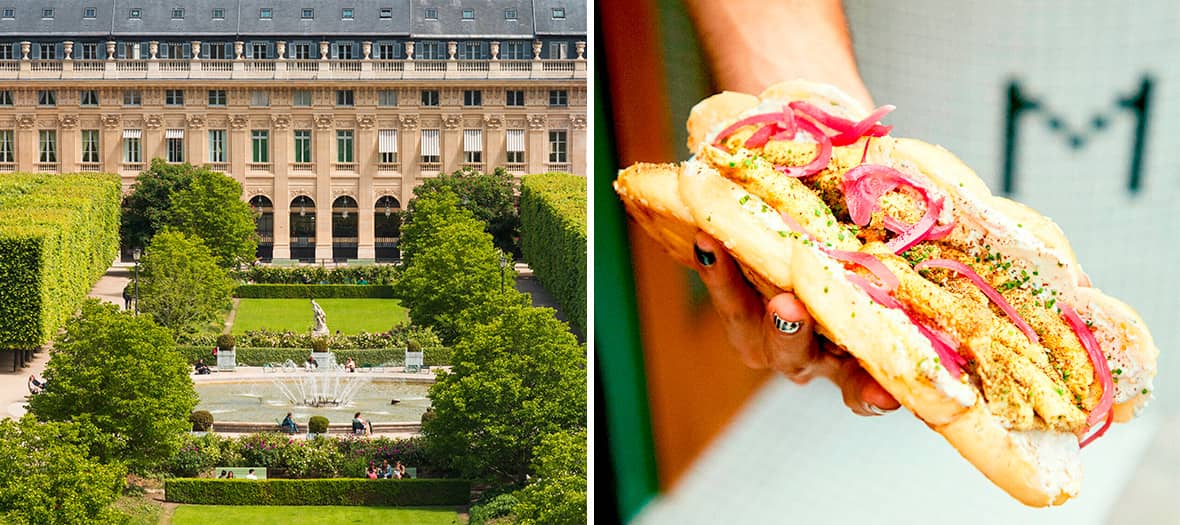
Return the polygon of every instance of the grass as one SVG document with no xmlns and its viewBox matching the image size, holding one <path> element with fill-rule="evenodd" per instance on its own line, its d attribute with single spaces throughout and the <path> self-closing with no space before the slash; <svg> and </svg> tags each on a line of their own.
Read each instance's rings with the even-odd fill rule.
<svg viewBox="0 0 1180 525">
<path fill-rule="evenodd" d="M 397 299 L 317 299 L 317 303 L 324 309 L 329 329 L 333 332 L 339 330 L 344 334 L 355 334 L 361 332 L 385 332 L 398 323 L 408 322 L 408 314 Z M 306 299 L 248 299 L 241 299 L 231 333 L 240 334 L 250 330 L 267 329 L 283 331 L 309 332 L 315 322 L 310 302 Z"/>
<path fill-rule="evenodd" d="M 380 523 L 384 525 L 409 525 L 413 524 L 432 525 L 459 524 L 457 512 L 448 508 L 411 508 L 344 506 L 248 506 L 186 505 L 178 506 L 172 517 L 172 525 L 205 525 L 211 523 L 245 523 L 261 525 L 288 525 L 295 522 L 301 525 L 338 525 L 352 523 Z"/>
</svg>

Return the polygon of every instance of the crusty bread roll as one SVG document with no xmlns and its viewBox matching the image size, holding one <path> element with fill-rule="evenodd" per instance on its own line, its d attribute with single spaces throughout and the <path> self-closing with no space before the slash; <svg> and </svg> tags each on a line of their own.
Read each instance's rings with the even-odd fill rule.
<svg viewBox="0 0 1180 525">
<path fill-rule="evenodd" d="M 905 312 L 883 306 L 847 278 L 847 267 L 816 245 L 824 239 L 838 249 L 856 249 L 859 243 L 823 230 L 826 215 L 811 217 L 812 197 L 798 193 L 803 184 L 794 179 L 775 180 L 756 173 L 757 168 L 722 174 L 717 166 L 734 166 L 733 159 L 710 145 L 716 132 L 746 114 L 778 110 L 794 99 L 808 101 L 842 117 L 858 121 L 868 113 L 833 87 L 795 80 L 772 87 L 758 97 L 727 92 L 707 99 L 694 108 L 688 123 L 690 145 L 697 157 L 680 165 L 638 164 L 621 172 L 615 186 L 630 215 L 679 261 L 692 267 L 692 244 L 696 230 L 703 230 L 723 243 L 764 297 L 793 290 L 815 319 L 818 330 L 853 356 L 895 398 L 949 442 L 993 482 L 1026 505 L 1041 506 L 1061 504 L 1078 493 L 1082 473 L 1078 435 L 1058 429 L 1023 429 L 995 413 L 981 389 L 966 375 L 957 380 L 939 361 L 937 351 Z M 1109 362 L 1123 375 L 1115 386 L 1113 419 L 1125 422 L 1148 400 L 1158 352 L 1144 323 L 1129 306 L 1081 284 L 1087 282 L 1063 233 L 1053 222 L 1024 205 L 994 196 L 970 169 L 945 149 L 918 141 L 884 136 L 866 150 L 863 141 L 834 151 L 830 169 L 846 169 L 865 155 L 870 162 L 895 165 L 926 178 L 946 196 L 950 208 L 965 230 L 977 229 L 1005 255 L 1040 269 L 1039 279 L 1087 319 Z M 793 215 L 815 239 L 789 231 L 779 213 Z M 1079 407 L 1094 402 L 1077 399 Z"/>
</svg>

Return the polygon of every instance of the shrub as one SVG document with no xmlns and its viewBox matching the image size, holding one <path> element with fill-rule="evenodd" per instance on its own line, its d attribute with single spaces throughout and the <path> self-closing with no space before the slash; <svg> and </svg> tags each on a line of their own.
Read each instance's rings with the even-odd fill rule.
<svg viewBox="0 0 1180 525">
<path fill-rule="evenodd" d="M 236 361 L 239 366 L 263 366 L 269 363 L 281 364 L 289 360 L 299 366 L 308 356 L 308 348 L 265 348 L 237 347 L 236 352 Z M 404 359 L 404 348 L 376 348 L 374 349 L 363 349 L 347 350 L 348 355 L 354 358 L 358 366 L 373 365 L 401 366 Z M 441 366 L 450 364 L 450 349 L 444 347 L 426 348 L 425 361 L 428 366 Z M 183 346 L 178 349 L 191 361 L 209 357 L 210 347 Z"/>
<path fill-rule="evenodd" d="M 472 507 L 470 511 L 468 525 L 483 525 L 491 520 L 511 515 L 513 509 L 517 504 L 515 493 L 507 493 L 497 495 Z"/>
<path fill-rule="evenodd" d="M 202 474 L 217 466 L 241 464 L 240 456 L 231 450 L 234 445 L 234 439 L 222 437 L 216 434 L 211 433 L 200 436 L 189 434 L 185 436 L 184 441 L 180 449 L 164 466 L 166 472 L 175 476 L 188 477 L 194 477 Z"/>
<path fill-rule="evenodd" d="M 202 410 L 191 412 L 189 420 L 192 424 L 192 430 L 202 432 L 211 430 L 214 422 L 213 415 L 208 411 Z"/>
<path fill-rule="evenodd" d="M 392 286 L 386 285 L 319 284 L 246 284 L 238 286 L 234 296 L 241 298 L 394 298 Z"/>
<path fill-rule="evenodd" d="M 363 282 L 372 285 L 388 285 L 394 282 L 397 270 L 397 266 L 385 264 L 358 266 L 343 266 L 330 269 L 319 266 L 304 266 L 284 267 L 261 265 L 252 266 L 244 270 L 235 272 L 235 277 L 240 281 L 258 284 L 359 284 Z"/>
<path fill-rule="evenodd" d="M 245 466 L 258 466 L 270 468 L 283 468 L 282 457 L 282 450 L 292 441 L 289 436 L 275 432 L 265 432 L 245 436 L 236 441 L 236 449 L 240 454 Z"/>
<path fill-rule="evenodd" d="M 328 430 L 330 421 L 325 416 L 312 416 L 308 422 L 308 428 L 310 433 L 319 434 L 325 434 Z"/>
<path fill-rule="evenodd" d="M 233 350 L 236 345 L 236 340 L 234 336 L 230 334 L 219 334 L 216 340 L 218 348 L 222 350 Z"/>
<path fill-rule="evenodd" d="M 409 340 L 417 340 L 423 347 L 428 348 L 441 345 L 441 341 L 430 327 L 403 324 L 395 325 L 389 332 L 375 333 L 362 332 L 358 334 L 337 336 L 333 335 L 328 336 L 329 346 L 334 349 L 398 348 L 407 346 Z M 270 330 L 252 330 L 236 336 L 236 344 L 241 347 L 270 348 L 293 348 L 308 349 L 311 344 L 311 336 L 307 333 L 298 333 L 290 331 L 281 332 Z M 190 335 L 182 336 L 180 344 L 204 346 L 210 349 L 217 343 L 214 335 Z"/>
<path fill-rule="evenodd" d="M 166 501 L 193 504 L 248 505 L 361 505 L 384 506 L 454 506 L 467 504 L 470 496 L 470 482 L 465 480 L 423 479 L 397 480 L 376 480 L 347 478 L 294 480 L 286 479 L 268 479 L 264 480 L 179 478 L 167 480 L 165 484 Z"/>
<path fill-rule="evenodd" d="M 318 337 L 311 340 L 311 345 L 312 349 L 316 352 L 326 352 L 329 347 L 328 343 L 328 339 L 324 337 Z"/>
<path fill-rule="evenodd" d="M 574 175 L 551 173 L 524 177 L 522 181 L 520 207 L 522 253 L 542 285 L 552 294 L 575 328 L 584 332 L 586 324 L 587 284 L 587 221 L 586 178 Z"/>
<path fill-rule="evenodd" d="M 35 175 L 31 174 L 5 174 L 0 180 L 0 349 L 34 349 L 49 341 L 75 312 L 94 283 L 104 272 L 117 253 L 120 192 L 119 177 L 112 175 L 96 174 Z"/>
<path fill-rule="evenodd" d="M 298 478 L 328 478 L 340 476 L 344 456 L 340 453 L 335 440 L 321 437 L 315 439 L 305 440 L 289 440 L 288 445 L 282 449 L 283 466 L 287 469 L 287 477 Z M 322 422 L 316 421 L 318 431 L 321 424 L 326 432 L 326 419 Z"/>
</svg>

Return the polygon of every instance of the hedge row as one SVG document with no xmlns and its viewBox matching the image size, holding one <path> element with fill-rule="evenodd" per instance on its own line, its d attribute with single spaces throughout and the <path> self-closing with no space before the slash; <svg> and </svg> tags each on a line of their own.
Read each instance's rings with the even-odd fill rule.
<svg viewBox="0 0 1180 525">
<path fill-rule="evenodd" d="M 46 343 L 78 308 L 81 301 L 114 260 L 118 247 L 120 182 L 117 176 L 106 174 L 67 174 L 61 175 L 11 174 L 0 178 L 0 349 L 33 349 Z"/>
<path fill-rule="evenodd" d="M 368 285 L 334 284 L 322 285 L 290 284 L 247 284 L 238 286 L 234 296 L 241 298 L 393 298 L 393 287 L 389 285 Z"/>
<path fill-rule="evenodd" d="M 470 500 L 470 482 L 463 480 L 437 479 L 381 480 L 357 479 L 305 479 L 301 480 L 279 479 L 255 480 L 233 479 L 180 478 L 167 480 L 165 484 L 166 501 L 175 503 L 233 505 L 361 505 L 384 506 L 449 506 L 466 505 Z"/>
<path fill-rule="evenodd" d="M 236 277 L 241 281 L 259 284 L 308 284 L 312 283 L 333 284 L 357 284 L 363 282 L 370 284 L 392 284 L 397 270 L 396 266 L 385 264 L 334 267 L 330 269 L 319 266 L 301 266 L 287 267 L 256 265 L 244 270 L 236 272 Z"/>
<path fill-rule="evenodd" d="M 262 366 L 268 363 L 283 363 L 289 359 L 298 365 L 302 365 L 310 354 L 310 348 L 261 348 L 239 347 L 235 349 L 235 363 L 240 366 Z M 351 357 L 358 366 L 375 365 L 401 366 L 404 362 L 405 348 L 382 348 L 380 349 L 362 349 L 332 350 L 341 364 Z M 451 364 L 451 350 L 445 346 L 424 348 L 424 363 L 429 366 L 445 366 Z M 178 349 L 190 363 L 204 358 L 208 365 L 214 363 L 210 346 L 177 346 Z"/>
<path fill-rule="evenodd" d="M 520 208 L 522 254 L 542 285 L 552 294 L 575 328 L 584 333 L 586 322 L 587 282 L 587 217 L 586 178 L 569 174 L 550 173 L 526 176 L 522 180 Z"/>
</svg>

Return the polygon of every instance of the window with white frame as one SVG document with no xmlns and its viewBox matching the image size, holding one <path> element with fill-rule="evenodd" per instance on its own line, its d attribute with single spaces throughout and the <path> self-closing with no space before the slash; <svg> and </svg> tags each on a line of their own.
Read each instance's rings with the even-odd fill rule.
<svg viewBox="0 0 1180 525">
<path fill-rule="evenodd" d="M 398 103 L 397 89 L 383 89 L 378 91 L 378 105 L 382 107 L 396 107 Z"/>
<path fill-rule="evenodd" d="M 464 106 L 482 106 L 482 90 L 464 90 Z"/>
<path fill-rule="evenodd" d="M 99 105 L 99 98 L 97 90 L 82 90 L 80 93 L 80 105 L 86 107 L 95 107 Z"/>
<path fill-rule="evenodd" d="M 259 13 L 259 19 L 264 20 L 269 20 L 273 19 L 273 8 L 260 8 Z"/>
<path fill-rule="evenodd" d="M 568 90 L 549 90 L 549 106 L 554 107 L 566 107 L 568 104 Z"/>
<path fill-rule="evenodd" d="M 269 92 L 266 90 L 253 90 L 251 94 L 251 106 L 258 107 L 267 107 L 270 105 Z"/>
<path fill-rule="evenodd" d="M 10 107 L 14 105 L 13 95 L 11 90 L 0 90 L 0 106 Z"/>
<path fill-rule="evenodd" d="M 336 90 L 336 106 L 349 107 L 354 106 L 354 90 Z"/>
<path fill-rule="evenodd" d="M 506 106 L 518 107 L 526 105 L 525 104 L 524 90 L 510 90 L 506 90 Z"/>
<path fill-rule="evenodd" d="M 209 163 L 223 163 L 227 162 L 226 147 L 226 130 L 220 129 L 209 130 L 208 138 L 209 142 Z"/>
<path fill-rule="evenodd" d="M 90 42 L 92 43 L 81 43 L 81 59 L 86 60 L 95 60 L 99 59 L 98 52 L 98 47 L 97 43 Z"/>
<path fill-rule="evenodd" d="M 84 12 L 83 19 L 97 19 L 97 9 L 93 7 L 84 7 Z"/>
<path fill-rule="evenodd" d="M 206 59 L 221 60 L 225 60 L 229 55 L 228 48 L 229 48 L 228 44 L 218 42 L 207 44 L 207 51 L 204 55 Z"/>
<path fill-rule="evenodd" d="M 42 11 L 42 19 L 53 19 L 55 16 L 55 10 L 51 8 L 43 8 Z"/>
<path fill-rule="evenodd" d="M 507 140 L 507 155 L 506 162 L 510 164 L 521 164 L 525 163 L 525 130 L 521 129 L 509 129 L 506 134 Z"/>
<path fill-rule="evenodd" d="M 0 130 L 0 163 L 14 163 L 15 159 L 13 130 Z"/>
<path fill-rule="evenodd" d="M 39 162 L 44 163 L 57 163 L 57 132 L 54 130 L 39 130 Z"/>
<path fill-rule="evenodd" d="M 354 19 L 354 14 L 355 12 L 353 8 L 342 8 L 341 13 L 341 18 L 344 20 L 350 20 Z"/>
<path fill-rule="evenodd" d="M 184 151 L 184 129 L 167 129 L 165 132 L 167 162 L 172 163 L 183 163 L 185 158 Z"/>
<path fill-rule="evenodd" d="M 394 43 L 388 42 L 379 43 L 377 47 L 377 54 L 376 58 L 382 60 L 391 60 L 397 58 L 397 47 Z"/>
<path fill-rule="evenodd" d="M 139 43 L 123 43 L 123 51 L 122 58 L 127 59 L 135 59 L 137 60 L 141 58 L 141 48 Z"/>
<path fill-rule="evenodd" d="M 441 42 L 435 41 L 422 41 L 424 42 L 419 42 L 415 49 L 416 57 L 425 60 L 439 60 L 447 58 L 443 51 Z"/>
<path fill-rule="evenodd" d="M 217 20 L 225 20 L 225 8 L 213 8 L 211 15 L 212 19 Z"/>
<path fill-rule="evenodd" d="M 337 163 L 350 163 L 354 162 L 354 135 L 352 130 L 337 130 L 336 134 L 337 142 Z"/>
<path fill-rule="evenodd" d="M 312 96 L 310 90 L 294 90 L 292 96 L 292 105 L 299 107 L 306 107 L 312 105 Z"/>
<path fill-rule="evenodd" d="M 56 53 L 57 47 L 57 43 L 40 43 L 39 46 L 40 59 L 45 60 L 52 60 L 57 58 Z"/>
<path fill-rule="evenodd" d="M 516 21 L 518 18 L 517 10 L 513 8 L 504 10 L 504 16 L 505 20 Z"/>
<path fill-rule="evenodd" d="M 123 163 L 136 164 L 142 162 L 142 130 L 136 129 L 125 129 L 123 132 Z"/>
<path fill-rule="evenodd" d="M 438 20 L 438 13 L 437 8 L 426 8 L 424 14 L 424 20 Z"/>
<path fill-rule="evenodd" d="M 142 102 L 142 95 L 140 90 L 136 89 L 131 89 L 123 91 L 123 106 L 140 106 Z"/>
<path fill-rule="evenodd" d="M 474 60 L 484 59 L 483 50 L 483 44 L 480 42 L 464 42 L 459 49 L 459 59 Z"/>
<path fill-rule="evenodd" d="M 38 105 L 49 107 L 56 106 L 56 94 L 54 90 L 38 90 Z"/>
<path fill-rule="evenodd" d="M 133 8 L 128 10 L 128 18 L 134 20 L 138 20 L 142 19 L 142 9 L 138 8 Z"/>
<path fill-rule="evenodd" d="M 221 90 L 208 90 L 208 106 L 213 107 L 224 107 L 227 103 L 227 91 L 223 89 Z"/>
<path fill-rule="evenodd" d="M 179 89 L 169 89 L 165 91 L 165 106 L 184 106 L 184 91 Z"/>
<path fill-rule="evenodd" d="M 305 43 L 297 43 L 292 46 L 293 58 L 299 60 L 305 60 L 312 59 L 311 52 L 311 44 Z"/>
<path fill-rule="evenodd" d="M 549 59 L 568 59 L 568 42 L 550 42 L 549 47 Z"/>
<path fill-rule="evenodd" d="M 314 8 L 303 8 L 301 11 L 301 19 L 309 20 L 314 18 Z"/>
<path fill-rule="evenodd" d="M 269 163 L 269 130 L 253 130 L 251 135 L 252 141 L 252 163 Z"/>
<path fill-rule="evenodd" d="M 501 48 L 500 58 L 508 60 L 520 60 L 532 58 L 531 57 L 528 52 L 527 42 L 519 41 L 510 41 L 502 43 Z"/>
<path fill-rule="evenodd" d="M 344 41 L 336 43 L 337 56 L 336 58 L 344 60 L 349 60 L 354 59 L 354 43 L 349 41 Z"/>
<path fill-rule="evenodd" d="M 421 163 L 440 163 L 439 129 L 423 129 L 421 132 Z"/>
<path fill-rule="evenodd" d="M 551 8 L 551 17 L 558 20 L 565 19 L 566 17 L 565 9 L 562 7 L 557 8 Z"/>
<path fill-rule="evenodd" d="M 439 90 L 421 90 L 421 106 L 439 106 Z"/>
<path fill-rule="evenodd" d="M 563 130 L 551 130 L 549 133 L 549 143 L 550 147 L 549 154 L 549 163 L 564 163 L 568 162 L 568 140 L 567 131 Z"/>
<path fill-rule="evenodd" d="M 15 8 L 4 8 L 0 16 L 4 19 L 8 19 L 10 20 L 15 18 Z"/>
<path fill-rule="evenodd" d="M 171 18 L 175 20 L 178 19 L 184 19 L 184 15 L 185 11 L 183 8 L 173 8 Z"/>
<path fill-rule="evenodd" d="M 97 163 L 101 162 L 100 157 L 99 134 L 99 130 L 81 130 L 81 143 L 82 149 L 81 162 L 86 163 Z"/>
<path fill-rule="evenodd" d="M 269 44 L 262 42 L 256 42 L 251 44 L 252 58 L 259 59 L 269 59 Z"/>
<path fill-rule="evenodd" d="M 311 130 L 294 130 L 294 158 L 296 163 L 312 163 L 312 134 Z"/>
<path fill-rule="evenodd" d="M 378 146 L 379 162 L 383 164 L 393 164 L 398 162 L 397 156 L 398 154 L 398 130 L 392 129 L 383 129 L 378 131 L 379 142 Z"/>
<path fill-rule="evenodd" d="M 0 60 L 14 60 L 14 45 L 11 43 L 0 43 Z"/>
<path fill-rule="evenodd" d="M 380 8 L 379 13 L 379 19 L 391 19 L 393 12 L 392 8 Z"/>
<path fill-rule="evenodd" d="M 464 132 L 464 163 L 482 163 L 482 158 L 483 143 L 482 136 L 482 130 L 476 129 L 466 129 Z"/>
<path fill-rule="evenodd" d="M 475 20 L 475 10 L 470 8 L 466 8 L 461 11 L 461 20 Z"/>
</svg>

